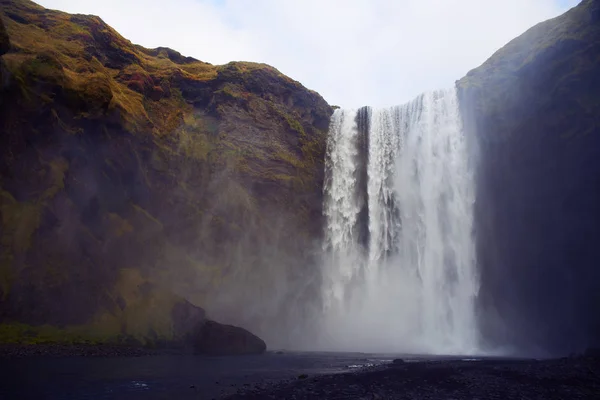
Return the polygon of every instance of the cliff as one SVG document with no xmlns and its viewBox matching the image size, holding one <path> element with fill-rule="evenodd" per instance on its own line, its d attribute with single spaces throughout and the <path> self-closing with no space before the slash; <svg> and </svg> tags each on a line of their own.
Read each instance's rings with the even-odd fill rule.
<svg viewBox="0 0 600 400">
<path fill-rule="evenodd" d="M 478 158 L 475 232 L 481 281 L 479 312 L 483 333 L 491 345 L 515 345 L 518 351 L 563 354 L 597 343 L 600 338 L 600 272 L 598 268 L 600 228 L 600 20 L 600 1 L 585 0 L 563 15 L 537 25 L 506 45 L 481 66 L 457 82 L 466 126 L 472 135 L 472 144 Z"/>
<path fill-rule="evenodd" d="M 268 338 L 277 337 L 293 323 L 286 306 L 315 296 L 314 287 L 299 284 L 297 277 L 312 274 L 310 250 L 321 233 L 322 175 L 326 133 L 332 108 L 318 95 L 268 65 L 240 62 L 217 66 L 186 57 L 168 48 L 148 49 L 132 44 L 97 17 L 47 10 L 27 0 L 0 0 L 0 322 L 5 336 L 20 330 L 56 332 L 47 339 L 71 335 L 108 341 L 129 336 L 144 343 L 174 338 L 173 308 L 187 300 L 206 309 L 210 317 L 244 326 Z"/>
</svg>

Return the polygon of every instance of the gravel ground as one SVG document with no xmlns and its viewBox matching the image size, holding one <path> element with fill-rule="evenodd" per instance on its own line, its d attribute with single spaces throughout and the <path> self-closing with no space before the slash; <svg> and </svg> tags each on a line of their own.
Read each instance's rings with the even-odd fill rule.
<svg viewBox="0 0 600 400">
<path fill-rule="evenodd" d="M 391 358 L 376 355 L 332 353 L 269 353 L 258 356 L 220 357 L 197 357 L 164 350 L 152 350 L 127 346 L 46 345 L 26 346 L 0 345 L 0 370 L 6 371 L 0 378 L 0 398 L 30 399 L 188 399 L 192 400 L 215 399 L 455 399 L 593 399 L 600 400 L 600 359 L 599 354 L 551 360 L 522 360 L 490 359 L 468 360 L 415 358 L 389 365 Z"/>
<path fill-rule="evenodd" d="M 310 377 L 303 376 L 275 384 L 242 389 L 235 394 L 222 398 L 231 399 L 416 399 L 422 400 L 431 399 L 569 399 L 600 399 L 600 359 L 594 358 L 577 357 L 554 360 L 499 360 L 408 362 L 365 369 L 358 372 Z"/>
</svg>

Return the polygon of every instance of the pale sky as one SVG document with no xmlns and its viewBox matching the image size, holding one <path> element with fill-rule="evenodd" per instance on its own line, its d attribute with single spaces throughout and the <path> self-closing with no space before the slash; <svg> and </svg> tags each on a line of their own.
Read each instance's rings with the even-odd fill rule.
<svg viewBox="0 0 600 400">
<path fill-rule="evenodd" d="M 68 12 L 97 15 L 132 42 L 151 48 L 162 46 L 173 48 L 185 55 L 215 64 L 242 60 L 268 63 L 309 88 L 317 91 L 331 104 L 347 107 L 394 105 L 409 101 L 423 91 L 450 87 L 471 69 L 479 65 L 506 43 L 537 23 L 560 14 L 577 4 L 578 0 L 172 0 L 36 0 L 43 6 Z"/>
</svg>

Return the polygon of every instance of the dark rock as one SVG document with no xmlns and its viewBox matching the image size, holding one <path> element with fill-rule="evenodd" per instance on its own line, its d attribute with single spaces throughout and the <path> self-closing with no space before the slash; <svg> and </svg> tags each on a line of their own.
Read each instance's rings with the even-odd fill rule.
<svg viewBox="0 0 600 400">
<path fill-rule="evenodd" d="M 397 366 L 398 365 L 404 365 L 406 362 L 402 359 L 394 359 L 392 363 L 392 364 Z"/>
<path fill-rule="evenodd" d="M 0 56 L 6 53 L 10 50 L 10 41 L 3 22 L 1 16 L 0 19 Z"/>
<path fill-rule="evenodd" d="M 266 352 L 266 343 L 261 339 L 243 328 L 218 323 L 213 321 L 207 320 L 200 328 L 194 341 L 194 350 L 196 354 L 214 355 L 255 354 L 260 354 Z"/>
<path fill-rule="evenodd" d="M 171 313 L 171 317 L 173 324 L 173 333 L 175 338 L 181 338 L 184 342 L 189 343 L 193 342 L 195 334 L 199 326 L 200 326 L 204 323 L 206 318 L 205 312 L 203 309 L 192 304 L 188 300 L 184 300 L 177 303 L 173 306 Z"/>
<path fill-rule="evenodd" d="M 481 329 L 490 346 L 516 346 L 521 354 L 540 352 L 561 355 L 582 351 L 584 346 L 600 343 L 600 314 L 594 311 L 600 306 L 600 271 L 598 267 L 600 223 L 600 203 L 600 104 L 597 100 L 600 89 L 600 25 L 595 20 L 600 2 L 593 0 L 584 0 L 576 7 L 554 19 L 538 24 L 494 54 L 491 58 L 457 83 L 465 125 L 470 135 L 470 144 L 474 155 L 478 155 L 474 228 L 477 242 L 477 256 L 481 285 L 478 302 Z"/>
<path fill-rule="evenodd" d="M 600 348 L 596 347 L 592 347 L 594 348 L 588 348 L 584 353 L 584 357 L 598 359 L 600 360 Z"/>
<path fill-rule="evenodd" d="M 518 399 L 522 398 L 539 399 L 596 399 L 600 382 L 600 377 L 597 373 L 598 361 L 587 359 L 564 362 L 553 360 L 534 362 L 525 360 L 511 361 L 490 360 L 475 363 L 467 361 L 449 361 L 425 362 L 417 369 L 375 368 L 352 373 L 323 375 L 311 379 L 284 381 L 259 387 L 252 391 L 240 390 L 226 399 L 329 399 L 438 399 L 442 398 L 463 399 L 477 398 L 484 399 Z"/>
</svg>

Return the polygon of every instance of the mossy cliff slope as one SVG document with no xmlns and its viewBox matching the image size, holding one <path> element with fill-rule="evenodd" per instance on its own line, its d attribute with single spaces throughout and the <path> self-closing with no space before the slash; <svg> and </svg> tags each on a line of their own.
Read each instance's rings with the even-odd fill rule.
<svg viewBox="0 0 600 400">
<path fill-rule="evenodd" d="M 516 344 L 523 351 L 545 350 L 554 353 L 576 351 L 600 340 L 600 269 L 597 264 L 600 259 L 600 88 L 600 1 L 585 0 L 563 15 L 535 26 L 500 50 L 481 66 L 458 82 L 466 125 L 475 134 L 473 143 L 479 150 L 475 225 L 482 285 L 480 292 L 481 317 L 484 334 L 494 344 Z"/>
<path fill-rule="evenodd" d="M 258 334 L 275 335 L 287 328 L 273 323 L 292 316 L 293 305 L 315 297 L 309 286 L 300 291 L 297 277 L 312 274 L 309 248 L 321 232 L 321 194 L 325 136 L 332 110 L 320 96 L 267 65 L 239 62 L 216 66 L 183 56 L 169 48 L 147 49 L 130 43 L 96 16 L 74 15 L 48 10 L 26 0 L 0 0 L 0 320 L 4 323 L 44 324 L 88 335 L 94 333 L 102 337 L 129 335 L 140 338 L 173 336 L 172 308 L 183 297 L 207 309 L 210 316 L 253 329 Z"/>
</svg>

